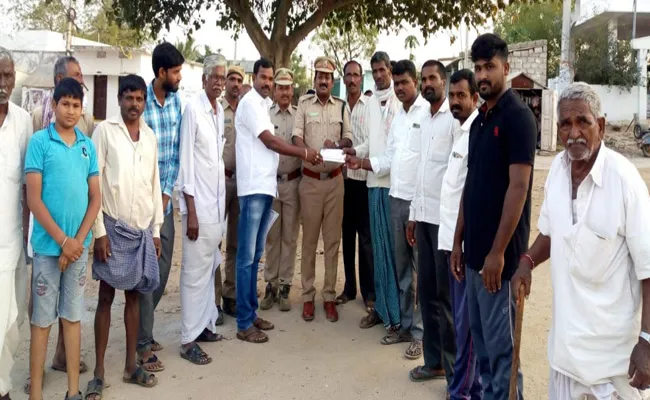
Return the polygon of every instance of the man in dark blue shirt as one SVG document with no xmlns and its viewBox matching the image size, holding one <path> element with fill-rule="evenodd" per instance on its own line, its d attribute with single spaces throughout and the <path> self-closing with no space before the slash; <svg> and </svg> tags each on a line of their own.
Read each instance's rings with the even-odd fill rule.
<svg viewBox="0 0 650 400">
<path fill-rule="evenodd" d="M 459 280 L 467 278 L 467 297 L 471 332 L 477 352 L 486 400 L 502 400 L 508 397 L 513 345 L 514 299 L 510 292 L 509 282 L 517 267 L 520 257 L 527 251 L 530 228 L 530 203 L 537 130 L 533 113 L 505 83 L 509 70 L 507 44 L 496 35 L 486 34 L 478 37 L 472 46 L 471 53 L 480 95 L 485 101 L 470 130 L 468 161 L 468 172 L 457 224 L 451 261 L 452 272 Z M 518 399 L 523 399 L 522 376 L 519 372 Z"/>
</svg>

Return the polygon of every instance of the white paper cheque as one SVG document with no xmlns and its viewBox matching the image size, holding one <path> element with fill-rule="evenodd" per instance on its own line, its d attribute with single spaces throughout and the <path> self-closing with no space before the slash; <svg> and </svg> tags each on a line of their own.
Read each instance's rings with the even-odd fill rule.
<svg viewBox="0 0 650 400">
<path fill-rule="evenodd" d="M 338 149 L 321 149 L 320 152 L 324 162 L 343 163 L 345 162 L 345 154 L 342 150 Z"/>
</svg>

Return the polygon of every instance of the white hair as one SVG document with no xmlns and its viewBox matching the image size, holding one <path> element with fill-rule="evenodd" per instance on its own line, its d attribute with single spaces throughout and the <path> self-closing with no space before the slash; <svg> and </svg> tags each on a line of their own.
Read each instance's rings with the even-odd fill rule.
<svg viewBox="0 0 650 400">
<path fill-rule="evenodd" d="M 9 61 L 13 64 L 14 62 L 13 57 L 10 51 L 3 47 L 0 47 L 0 60 L 5 61 Z"/>
<path fill-rule="evenodd" d="M 591 86 L 583 82 L 576 82 L 569 85 L 559 96 L 557 110 L 559 116 L 561 102 L 565 100 L 579 100 L 584 102 L 588 107 L 594 118 L 599 118 L 601 115 L 601 104 L 599 96 Z"/>
<path fill-rule="evenodd" d="M 223 55 L 216 54 L 207 56 L 204 60 L 203 75 L 206 76 L 210 75 L 215 67 L 222 67 L 226 68 L 227 62 Z"/>
</svg>

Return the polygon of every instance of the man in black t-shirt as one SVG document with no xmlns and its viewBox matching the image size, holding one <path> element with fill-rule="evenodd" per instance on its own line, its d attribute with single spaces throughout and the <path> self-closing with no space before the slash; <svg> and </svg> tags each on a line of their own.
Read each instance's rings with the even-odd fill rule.
<svg viewBox="0 0 650 400">
<path fill-rule="evenodd" d="M 471 333 L 477 353 L 486 399 L 504 400 L 508 398 L 513 349 L 514 299 L 510 292 L 509 282 L 517 267 L 520 256 L 527 251 L 530 227 L 530 201 L 537 133 L 535 118 L 531 110 L 505 85 L 509 70 L 507 44 L 496 35 L 486 34 L 478 37 L 472 46 L 471 53 L 480 95 L 485 101 L 470 130 L 468 161 L 468 171 L 457 224 L 451 261 L 452 272 L 458 280 L 467 278 L 467 298 Z M 518 399 L 523 399 L 522 376 L 519 372 Z"/>
</svg>

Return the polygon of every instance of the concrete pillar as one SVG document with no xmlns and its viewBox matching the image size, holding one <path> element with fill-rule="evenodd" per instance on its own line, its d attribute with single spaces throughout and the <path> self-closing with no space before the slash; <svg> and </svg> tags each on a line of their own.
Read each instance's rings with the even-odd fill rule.
<svg viewBox="0 0 650 400">
<path fill-rule="evenodd" d="M 572 66 L 571 29 L 571 12 L 572 0 L 563 0 L 562 28 L 561 47 L 560 64 L 558 84 L 556 89 L 560 92 L 573 81 L 574 72 Z"/>
<path fill-rule="evenodd" d="M 647 118 L 647 61 L 648 49 L 638 49 L 637 52 L 637 66 L 639 73 L 638 100 L 638 105 L 637 114 L 639 121 L 645 121 Z"/>
</svg>

